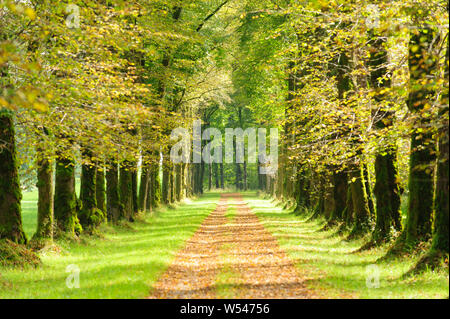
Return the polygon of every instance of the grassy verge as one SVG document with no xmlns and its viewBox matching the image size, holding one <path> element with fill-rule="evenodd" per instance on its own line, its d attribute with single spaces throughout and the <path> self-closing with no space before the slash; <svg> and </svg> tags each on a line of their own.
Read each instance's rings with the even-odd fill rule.
<svg viewBox="0 0 450 319">
<path fill-rule="evenodd" d="M 34 234 L 36 230 L 37 222 L 37 207 L 38 193 L 36 190 L 31 192 L 23 192 L 22 196 L 23 196 L 21 204 L 22 208 L 22 216 L 23 228 L 26 234 L 28 239 L 31 239 Z"/>
<path fill-rule="evenodd" d="M 62 248 L 62 252 L 48 252 L 41 255 L 43 265 L 36 269 L 10 269 L 0 268 L 0 298 L 143 298 L 148 295 L 151 286 L 168 266 L 172 260 L 177 250 L 181 248 L 186 239 L 192 236 L 206 216 L 215 208 L 220 194 L 210 193 L 197 200 L 178 206 L 176 210 L 170 209 L 160 211 L 152 216 L 148 216 L 142 221 L 122 226 L 104 226 L 102 238 L 85 237 L 81 244 L 64 242 L 57 243 Z M 69 289 L 66 284 L 66 280 L 69 274 L 65 269 L 70 265 L 76 265 L 80 270 L 80 288 Z M 25 230 L 29 236 L 34 231 L 36 214 L 34 207 L 34 218 L 30 202 L 29 212 L 25 207 L 23 217 Z M 24 202 L 31 199 L 24 196 Z"/>
<path fill-rule="evenodd" d="M 278 207 L 269 200 L 257 198 L 251 193 L 246 193 L 244 198 L 266 227 L 278 240 L 280 244 L 296 262 L 301 271 L 307 273 L 308 285 L 312 288 L 326 291 L 329 298 L 340 297 L 346 294 L 350 297 L 369 298 L 447 298 L 449 294 L 449 270 L 427 271 L 420 275 L 409 277 L 405 279 L 401 277 L 417 260 L 419 256 L 380 262 L 375 262 L 387 252 L 387 246 L 360 253 L 353 253 L 364 244 L 362 240 L 347 242 L 341 237 L 335 235 L 333 230 L 327 231 L 319 231 L 323 224 L 316 221 L 309 222 Z M 379 282 L 375 280 L 377 272 L 379 276 Z"/>
</svg>

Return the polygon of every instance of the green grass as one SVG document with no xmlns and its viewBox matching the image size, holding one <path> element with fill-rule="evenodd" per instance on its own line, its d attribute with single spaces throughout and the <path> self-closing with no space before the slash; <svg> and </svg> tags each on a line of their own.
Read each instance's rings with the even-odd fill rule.
<svg viewBox="0 0 450 319">
<path fill-rule="evenodd" d="M 23 192 L 21 206 L 22 204 L 22 216 L 23 228 L 29 240 L 34 234 L 36 230 L 37 222 L 37 206 L 38 194 L 37 189 L 33 191 L 29 191 Z"/>
<path fill-rule="evenodd" d="M 402 279 L 402 275 L 414 265 L 419 256 L 376 263 L 377 259 L 385 255 L 388 247 L 386 246 L 359 253 L 353 253 L 364 244 L 362 240 L 347 242 L 341 237 L 335 235 L 333 230 L 327 231 L 319 231 L 324 224 L 316 221 L 308 222 L 303 218 L 294 215 L 276 206 L 269 200 L 257 198 L 251 193 L 246 193 L 245 199 L 266 227 L 278 240 L 280 244 L 296 262 L 301 271 L 309 278 L 308 285 L 313 289 L 324 291 L 331 298 L 343 296 L 365 298 L 447 298 L 449 294 L 449 283 L 448 270 L 428 271 L 422 274 Z M 371 278 L 366 274 L 372 270 L 375 264 L 379 272 L 379 288 L 368 288 L 366 281 Z"/>
<path fill-rule="evenodd" d="M 225 215 L 230 222 L 233 221 L 234 218 L 237 212 L 236 208 L 233 204 L 229 204 L 225 213 Z"/>
<path fill-rule="evenodd" d="M 146 217 L 144 221 L 134 223 L 129 227 L 118 227 L 104 226 L 102 230 L 104 238 L 85 237 L 83 243 L 57 243 L 63 248 L 61 253 L 50 252 L 41 256 L 43 265 L 36 269 L 0 269 L 0 298 L 143 298 L 149 295 L 151 286 L 169 265 L 175 254 L 187 239 L 192 236 L 206 216 L 215 208 L 219 197 L 219 193 L 210 193 L 197 200 L 178 206 L 176 210 L 170 209 L 160 211 L 153 216 Z M 78 266 L 80 270 L 80 288 L 69 289 L 66 285 L 66 278 L 70 275 L 66 271 L 66 267 L 73 264 Z M 28 234 L 32 233 L 34 228 L 33 223 L 36 213 L 31 207 L 24 211 L 24 225 Z M 24 195 L 24 201 L 33 198 L 33 194 Z"/>
</svg>

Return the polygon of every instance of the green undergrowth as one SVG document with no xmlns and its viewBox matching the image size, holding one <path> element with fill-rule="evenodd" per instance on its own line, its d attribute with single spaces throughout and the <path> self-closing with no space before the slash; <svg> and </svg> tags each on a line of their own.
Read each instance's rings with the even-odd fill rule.
<svg viewBox="0 0 450 319">
<path fill-rule="evenodd" d="M 278 240 L 282 248 L 286 250 L 289 256 L 295 260 L 300 272 L 305 274 L 308 279 L 307 283 L 310 288 L 325 292 L 329 298 L 386 298 L 390 299 L 405 298 L 449 298 L 449 278 L 448 267 L 442 267 L 433 271 L 428 269 L 419 274 L 405 275 L 417 262 L 422 254 L 415 254 L 397 258 L 381 259 L 389 249 L 388 245 L 361 252 L 356 252 L 365 242 L 367 238 L 351 241 L 345 241 L 346 234 L 338 235 L 335 228 L 322 231 L 324 221 L 316 220 L 308 221 L 308 216 L 296 216 L 288 210 L 284 210 L 271 200 L 256 197 L 254 193 L 246 192 L 245 197 L 246 201 L 264 225 Z"/>
<path fill-rule="evenodd" d="M 29 266 L 34 267 L 38 266 L 40 264 L 40 260 L 38 256 L 34 252 L 23 245 L 19 245 L 6 239 L 2 239 L 4 240 L 0 240 L 0 267 L 25 267 Z"/>
<path fill-rule="evenodd" d="M 134 223 L 123 223 L 119 225 L 103 225 L 96 236 L 82 236 L 80 242 L 66 241 L 58 241 L 55 246 L 39 253 L 42 263 L 39 267 L 11 268 L 0 267 L 0 298 L 144 298 L 150 294 L 151 286 L 166 269 L 186 240 L 193 235 L 207 215 L 215 208 L 220 195 L 216 193 L 208 193 L 200 198 L 179 205 L 176 210 L 163 208 L 138 220 Z M 29 212 L 24 211 L 24 225 L 30 237 L 33 228 L 32 220 L 36 218 L 36 207 L 33 216 L 31 207 Z M 68 288 L 66 281 L 69 275 L 74 274 L 73 269 L 79 269 L 79 288 Z M 25 196 L 23 200 L 30 200 Z"/>
</svg>

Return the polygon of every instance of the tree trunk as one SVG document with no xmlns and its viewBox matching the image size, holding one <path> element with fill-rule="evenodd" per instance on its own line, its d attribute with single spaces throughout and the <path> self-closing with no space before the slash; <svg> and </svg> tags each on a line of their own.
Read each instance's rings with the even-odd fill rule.
<svg viewBox="0 0 450 319">
<path fill-rule="evenodd" d="M 119 183 L 119 191 L 121 204 L 123 208 L 124 217 L 129 221 L 134 221 L 133 216 L 134 209 L 133 205 L 133 180 L 130 163 L 128 161 L 124 161 L 120 166 Z"/>
<path fill-rule="evenodd" d="M 145 212 L 147 208 L 147 202 L 150 202 L 148 195 L 149 193 L 150 175 L 149 168 L 147 165 L 143 165 L 142 168 L 141 172 L 141 176 L 139 188 L 139 209 L 141 212 Z"/>
<path fill-rule="evenodd" d="M 247 161 L 248 160 L 244 159 L 243 168 L 243 188 L 245 192 L 248 188 L 248 184 L 247 167 Z"/>
<path fill-rule="evenodd" d="M 105 178 L 105 170 L 103 165 L 101 165 L 96 167 L 96 190 L 97 208 L 101 211 L 106 214 L 106 199 Z"/>
<path fill-rule="evenodd" d="M 96 185 L 96 166 L 89 164 L 83 164 L 82 167 L 81 183 L 80 192 L 80 199 L 82 203 L 82 207 L 78 214 L 79 219 L 82 226 L 84 230 L 91 232 L 101 224 L 105 221 L 105 214 L 97 208 Z M 90 158 L 92 154 L 86 151 L 84 155 Z"/>
<path fill-rule="evenodd" d="M 219 171 L 218 165 L 219 164 L 215 163 L 213 165 L 215 181 L 215 188 L 218 189 L 220 188 Z"/>
<path fill-rule="evenodd" d="M 432 140 L 433 136 L 427 127 L 430 121 L 421 114 L 425 106 L 433 103 L 432 98 L 436 93 L 428 87 L 433 84 L 432 75 L 436 67 L 436 57 L 433 55 L 432 44 L 437 33 L 431 28 L 424 28 L 422 29 L 412 29 L 410 36 L 409 50 L 410 90 L 408 101 L 408 106 L 409 110 L 417 115 L 416 126 L 411 137 L 411 146 L 409 180 L 408 215 L 405 230 L 405 234 L 404 238 L 407 242 L 412 244 L 417 241 L 425 241 L 429 239 L 431 235 L 431 219 L 433 208 L 435 149 L 435 144 Z"/>
<path fill-rule="evenodd" d="M 333 190 L 334 206 L 327 224 L 330 226 L 336 225 L 336 223 L 343 220 L 343 214 L 346 208 L 347 201 L 346 200 L 347 196 L 348 182 L 348 177 L 346 172 L 341 171 L 333 173 Z"/>
<path fill-rule="evenodd" d="M 213 178 L 213 174 L 212 163 L 208 164 L 208 189 L 210 192 L 212 188 Z"/>
<path fill-rule="evenodd" d="M 220 164 L 220 185 L 221 189 L 222 189 L 226 188 L 224 186 L 224 165 L 222 161 Z"/>
<path fill-rule="evenodd" d="M 368 205 L 367 195 L 365 189 L 365 185 L 363 169 L 361 164 L 355 164 L 350 167 L 351 170 L 350 175 L 351 181 L 350 186 L 352 194 L 352 206 L 354 219 L 353 224 L 354 222 L 353 228 L 350 233 L 348 238 L 355 238 L 363 235 L 370 230 L 370 211 Z"/>
<path fill-rule="evenodd" d="M 32 240 L 39 242 L 43 240 L 53 240 L 53 176 L 53 170 L 51 162 L 43 156 L 39 149 L 37 151 L 37 178 L 38 198 L 38 205 L 37 228 Z"/>
<path fill-rule="evenodd" d="M 166 155 L 164 160 L 163 158 L 163 167 L 162 186 L 162 203 L 166 205 L 170 203 L 170 168 L 168 162 L 167 164 L 167 159 Z"/>
<path fill-rule="evenodd" d="M 175 176 L 175 199 L 178 203 L 179 202 L 182 200 L 182 193 L 183 183 L 182 178 L 183 180 L 183 164 L 180 163 L 175 166 L 175 171 L 176 169 Z"/>
<path fill-rule="evenodd" d="M 70 159 L 59 156 L 56 163 L 55 182 L 54 211 L 54 216 L 56 224 L 55 235 L 58 236 L 62 236 L 66 235 L 73 238 L 81 233 L 82 229 L 77 216 L 77 201 L 75 189 L 75 173 L 74 162 Z"/>
<path fill-rule="evenodd" d="M 118 166 L 116 162 L 111 162 L 106 173 L 107 187 L 106 198 L 107 196 L 107 208 L 106 208 L 108 220 L 116 224 L 120 219 L 124 217 L 124 209 L 121 203 L 120 199 Z"/>
<path fill-rule="evenodd" d="M 169 197 L 169 201 L 170 203 L 174 203 L 175 201 L 175 180 L 174 167 L 172 164 L 170 168 L 169 183 L 169 190 L 170 188 Z"/>
<path fill-rule="evenodd" d="M 365 161 L 362 165 L 364 181 L 365 181 L 364 187 L 365 187 L 367 198 L 368 207 L 369 207 L 370 216 L 373 217 L 375 216 L 375 209 L 372 196 L 372 192 L 370 184 L 370 178 L 368 169 L 368 165 Z"/>
<path fill-rule="evenodd" d="M 16 243 L 23 244 L 27 244 L 27 239 L 23 230 L 21 212 L 21 200 L 22 196 L 19 182 L 18 167 L 16 155 L 16 150 L 14 124 L 13 117 L 8 111 L 0 110 L 0 239 L 8 239 Z"/>
<path fill-rule="evenodd" d="M 447 49 L 445 62 L 444 85 L 441 101 L 440 117 L 443 121 L 439 130 L 439 146 L 438 153 L 437 174 L 435 203 L 435 211 L 434 232 L 432 246 L 432 250 L 445 252 L 449 253 L 449 81 L 449 43 L 447 38 Z"/>
<path fill-rule="evenodd" d="M 398 230 L 401 230 L 400 198 L 400 191 L 398 181 L 398 173 L 396 165 L 396 153 L 395 148 L 391 150 L 387 150 L 387 154 L 377 154 L 375 162 L 375 167 L 376 181 L 374 189 L 374 193 L 377 199 L 376 216 L 376 223 L 372 238 L 375 243 L 386 242 L 390 240 L 392 233 L 392 225 Z"/>
<path fill-rule="evenodd" d="M 133 219 L 137 216 L 139 212 L 138 193 L 138 179 L 137 164 L 133 162 L 133 167 L 131 172 L 132 186 L 132 193 L 133 215 Z"/>
<path fill-rule="evenodd" d="M 149 193 L 149 205 L 146 207 L 150 210 L 159 207 L 161 199 L 161 187 L 159 173 L 159 165 L 156 163 L 150 166 L 150 180 L 148 189 Z"/>
<path fill-rule="evenodd" d="M 235 185 L 237 190 L 241 190 L 242 188 L 242 178 L 241 165 L 238 163 L 236 163 L 236 176 Z"/>
<path fill-rule="evenodd" d="M 203 194 L 203 190 L 204 176 L 205 168 L 205 164 L 202 160 L 202 163 L 200 165 L 201 170 L 200 171 L 200 177 L 199 182 L 200 180 L 199 189 L 200 194 Z"/>
<path fill-rule="evenodd" d="M 376 156 L 375 165 L 375 186 L 373 191 L 377 200 L 376 209 L 376 222 L 374 231 L 372 235 L 372 242 L 375 244 L 389 241 L 392 234 L 392 225 L 397 231 L 401 231 L 400 189 L 397 165 L 397 146 L 388 144 L 389 145 L 383 145 Z M 385 47 L 386 37 L 372 35 L 371 46 L 371 53 L 369 63 L 371 69 L 370 74 L 370 84 L 375 93 L 375 103 L 385 102 L 386 94 L 382 93 L 384 88 L 389 88 L 391 85 L 391 79 L 385 75 L 387 74 L 388 53 Z M 375 104 L 376 108 L 372 111 L 374 118 L 376 129 L 385 129 L 392 126 L 394 116 L 393 112 Z"/>
</svg>

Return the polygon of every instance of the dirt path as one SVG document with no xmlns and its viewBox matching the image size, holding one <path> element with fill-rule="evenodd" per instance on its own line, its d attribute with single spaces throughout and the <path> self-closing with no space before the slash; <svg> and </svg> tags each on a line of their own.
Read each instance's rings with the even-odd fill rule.
<svg viewBox="0 0 450 319">
<path fill-rule="evenodd" d="M 315 298 L 305 287 L 304 281 L 293 262 L 280 247 L 276 239 L 265 229 L 256 216 L 245 203 L 240 194 L 223 194 L 216 209 L 205 220 L 199 229 L 178 254 L 173 262 L 155 285 L 150 298 L 250 298 Z M 235 215 L 233 219 L 226 216 L 227 208 L 231 204 L 236 208 Z"/>
</svg>

